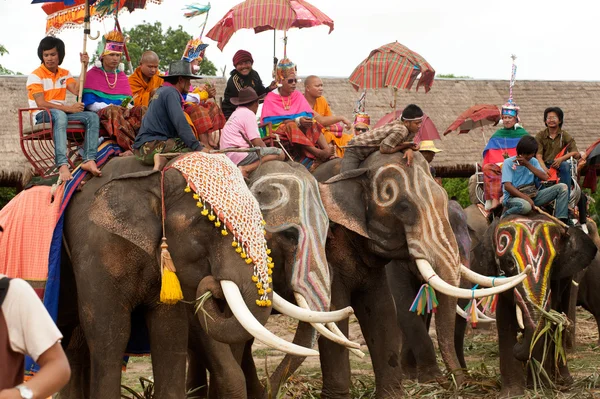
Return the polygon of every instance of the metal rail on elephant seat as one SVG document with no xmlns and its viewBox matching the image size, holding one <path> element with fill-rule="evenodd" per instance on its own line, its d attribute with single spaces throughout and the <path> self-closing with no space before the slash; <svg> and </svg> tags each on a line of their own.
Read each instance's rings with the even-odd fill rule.
<svg viewBox="0 0 600 399">
<path fill-rule="evenodd" d="M 19 116 L 19 135 L 21 148 L 25 156 L 29 162 L 34 168 L 35 174 L 43 178 L 54 176 L 58 174 L 58 168 L 55 163 L 55 145 L 53 131 L 53 125 L 51 117 L 49 122 L 36 123 L 35 118 L 36 111 L 46 112 L 50 117 L 50 111 L 46 108 L 23 108 L 18 110 Z M 69 120 L 67 130 L 67 158 L 69 165 L 72 171 L 82 160 L 79 150 L 83 143 L 85 135 L 85 126 L 79 122 Z M 108 137 L 108 133 L 101 127 L 100 132 L 100 137 Z"/>
</svg>

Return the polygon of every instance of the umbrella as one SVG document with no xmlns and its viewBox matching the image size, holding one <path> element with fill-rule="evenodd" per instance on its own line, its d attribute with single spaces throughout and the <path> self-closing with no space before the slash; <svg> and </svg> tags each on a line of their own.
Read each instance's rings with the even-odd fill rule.
<svg viewBox="0 0 600 399">
<path fill-rule="evenodd" d="M 218 42 L 217 47 L 222 50 L 236 31 L 240 29 L 254 29 L 255 33 L 271 30 L 281 30 L 286 31 L 292 28 L 307 28 L 322 25 L 330 27 L 329 34 L 334 28 L 334 22 L 317 8 L 303 0 L 247 0 L 235 6 L 207 33 L 208 37 Z M 287 38 L 284 38 L 284 58 L 286 53 Z"/>
<path fill-rule="evenodd" d="M 352 73 L 349 79 L 355 90 L 368 89 L 376 89 L 390 87 L 394 87 L 394 101 L 393 108 L 397 107 L 396 106 L 397 89 L 403 89 L 410 90 L 415 80 L 420 76 L 415 90 L 422 86 L 427 93 L 430 89 L 434 79 L 435 71 L 425 59 L 415 52 L 409 49 L 396 41 L 385 45 L 370 52 L 369 56 L 358 65 Z"/>
<path fill-rule="evenodd" d="M 423 121 L 414 141 L 417 143 L 424 140 L 439 140 L 441 139 L 438 131 L 435 125 L 431 119 L 426 115 L 424 115 Z M 399 118 L 402 114 L 402 110 L 398 110 L 387 114 L 380 119 L 375 125 L 374 128 L 378 128 Z"/>
<path fill-rule="evenodd" d="M 482 127 L 488 125 L 492 125 L 496 126 L 499 122 L 501 118 L 501 113 L 497 106 L 492 104 L 480 104 L 471 107 L 459 115 L 459 117 L 445 130 L 444 135 L 446 135 L 455 130 L 459 129 L 459 134 L 466 133 L 477 127 Z"/>
</svg>

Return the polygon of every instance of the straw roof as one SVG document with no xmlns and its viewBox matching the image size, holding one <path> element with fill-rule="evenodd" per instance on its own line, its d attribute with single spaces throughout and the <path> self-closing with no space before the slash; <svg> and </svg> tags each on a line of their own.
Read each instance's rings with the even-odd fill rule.
<svg viewBox="0 0 600 399">
<path fill-rule="evenodd" d="M 517 81 L 514 90 L 514 99 L 521 108 L 521 119 L 524 128 L 533 135 L 543 128 L 543 110 L 549 106 L 560 106 L 565 113 L 564 129 L 573 135 L 580 150 L 584 150 L 599 138 L 599 127 L 595 117 L 600 114 L 600 82 L 582 81 Z M 508 81 L 457 79 L 437 79 L 428 94 L 423 91 L 398 91 L 397 105 L 399 109 L 410 103 L 417 103 L 433 121 L 441 134 L 456 118 L 460 113 L 475 104 L 490 103 L 500 106 L 506 102 L 508 95 Z M 25 76 L 0 76 L 0 100 L 4 105 L 0 111 L 0 186 L 12 186 L 29 180 L 32 170 L 20 149 L 18 134 L 18 120 L 17 109 L 26 107 Z M 487 127 L 483 129 L 476 129 L 467 134 L 450 133 L 435 145 L 444 151 L 437 154 L 433 164 L 440 177 L 467 177 L 473 173 L 475 163 L 480 161 L 485 142 L 497 128 Z M 343 115 L 351 120 L 355 102 L 359 95 L 345 78 L 324 78 L 324 93 L 334 113 Z M 377 91 L 371 90 L 367 92 L 366 110 L 370 115 L 373 124 L 391 110 L 389 103 L 394 99 L 391 90 L 383 89 Z M 224 91 L 226 81 L 222 78 L 211 78 L 220 97 Z M 297 89 L 304 89 L 301 83 Z"/>
</svg>

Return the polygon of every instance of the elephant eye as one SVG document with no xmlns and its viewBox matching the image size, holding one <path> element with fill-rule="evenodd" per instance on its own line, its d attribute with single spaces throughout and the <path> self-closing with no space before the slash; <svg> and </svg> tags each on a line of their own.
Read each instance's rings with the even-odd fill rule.
<svg viewBox="0 0 600 399">
<path fill-rule="evenodd" d="M 299 238 L 299 234 L 297 228 L 293 227 L 291 227 L 287 229 L 282 231 L 281 234 L 285 239 L 293 242 L 297 242 Z"/>
</svg>

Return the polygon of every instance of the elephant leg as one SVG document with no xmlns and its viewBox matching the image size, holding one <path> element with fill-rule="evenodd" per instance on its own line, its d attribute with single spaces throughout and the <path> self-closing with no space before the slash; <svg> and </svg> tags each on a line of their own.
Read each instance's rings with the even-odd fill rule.
<svg viewBox="0 0 600 399">
<path fill-rule="evenodd" d="M 246 389 L 249 399 L 259 399 L 262 397 L 264 388 L 258 377 L 258 376 L 252 353 L 252 347 L 255 339 L 251 339 L 243 345 L 243 351 L 241 361 L 241 365 L 246 381 Z"/>
<path fill-rule="evenodd" d="M 508 299 L 503 295 L 499 295 L 496 311 L 496 320 L 499 344 L 500 367 L 502 386 L 499 397 L 511 397 L 523 395 L 526 382 L 522 363 L 513 356 L 513 349 L 517 341 L 516 335 L 518 330 L 518 326 L 516 318 L 514 301 Z"/>
<path fill-rule="evenodd" d="M 395 311 L 393 299 L 389 290 L 385 269 L 370 270 L 369 279 L 363 291 L 352 293 L 352 304 L 370 353 L 375 377 L 377 398 L 394 398 L 402 395 L 400 358 L 399 360 L 400 332 L 395 317 Z"/>
<path fill-rule="evenodd" d="M 401 349 L 400 354 L 402 375 L 404 379 L 417 380 L 418 376 L 417 367 L 417 363 L 416 358 L 407 339 L 405 335 L 401 332 L 400 336 L 401 338 Z"/>
<path fill-rule="evenodd" d="M 186 381 L 186 390 L 194 392 L 194 397 L 201 399 L 208 397 L 208 383 L 206 362 L 202 355 L 202 349 L 200 345 L 192 339 L 189 339 L 188 346 L 188 367 Z"/>
<path fill-rule="evenodd" d="M 188 340 L 188 323 L 186 310 L 183 303 L 173 305 L 159 305 L 150 309 L 146 313 L 146 321 L 149 333 L 154 379 L 154 390 L 157 398 L 185 399 L 186 395 L 185 388 L 185 374 Z"/>
<path fill-rule="evenodd" d="M 272 393 L 277 393 L 280 387 L 300 366 L 305 359 L 304 357 L 297 356 L 286 354 L 284 358 L 270 377 L 270 388 Z M 306 347 L 313 347 L 315 336 L 315 332 L 313 328 L 309 323 L 299 322 L 293 341 L 295 344 Z M 274 396 L 268 396 L 268 392 L 265 392 L 264 398 L 272 397 Z"/>
<path fill-rule="evenodd" d="M 72 399 L 89 398 L 90 360 L 88 347 L 82 330 L 79 325 L 71 334 L 65 352 L 67 356 L 71 370 L 71 377 L 68 384 L 60 391 L 60 399 Z"/>
<path fill-rule="evenodd" d="M 403 371 L 409 375 L 415 375 L 414 366 L 416 366 L 416 372 L 419 382 L 426 382 L 433 381 L 442 375 L 437 363 L 435 351 L 432 341 L 428 333 L 426 319 L 409 310 L 421 284 L 420 280 L 410 271 L 405 263 L 397 261 L 389 264 L 386 268 L 387 277 L 391 283 L 390 290 L 396 305 L 396 313 L 399 326 L 402 331 L 403 341 L 401 362 Z"/>
<path fill-rule="evenodd" d="M 321 336 L 318 341 L 323 384 L 321 398 L 326 399 L 350 399 L 350 370 L 349 353 L 347 349 Z M 339 275 L 334 274 L 332 282 L 332 309 L 340 309 L 351 305 L 348 289 L 341 280 Z M 346 337 L 349 329 L 348 318 L 337 323 L 340 329 Z"/>
<path fill-rule="evenodd" d="M 463 369 L 467 369 L 466 362 L 464 356 L 464 342 L 467 325 L 467 320 L 457 314 L 455 317 L 455 329 L 454 340 L 456 353 L 458 360 L 460 364 Z M 466 300 L 459 300 L 457 304 L 463 308 L 467 305 L 468 301 Z"/>
</svg>

